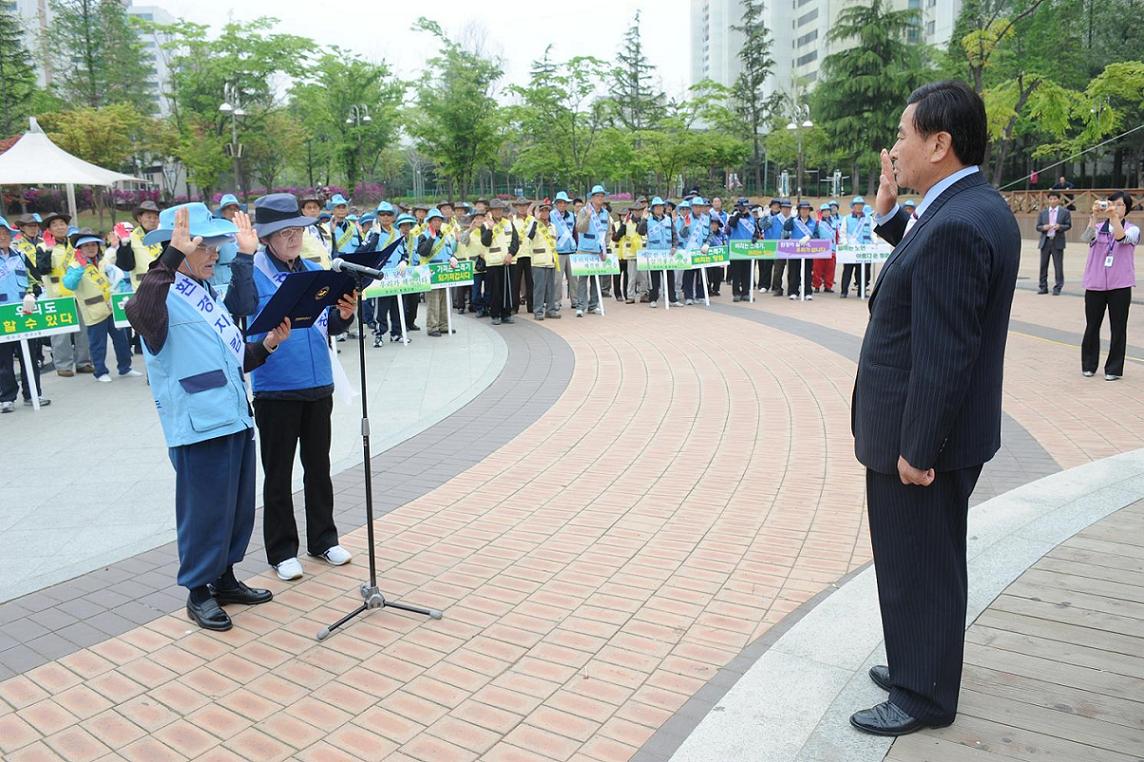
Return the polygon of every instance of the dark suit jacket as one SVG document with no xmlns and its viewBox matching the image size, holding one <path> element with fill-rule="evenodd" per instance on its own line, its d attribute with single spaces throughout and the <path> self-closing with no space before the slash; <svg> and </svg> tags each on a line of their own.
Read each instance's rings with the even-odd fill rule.
<svg viewBox="0 0 1144 762">
<path fill-rule="evenodd" d="M 1050 210 L 1046 207 L 1040 211 L 1035 229 L 1040 233 L 1039 248 L 1044 249 L 1047 242 L 1052 242 L 1052 248 L 1061 250 L 1065 249 L 1067 231 L 1072 227 L 1071 214 L 1064 206 L 1057 206 L 1057 223 L 1059 227 L 1054 237 L 1050 239 L 1045 235 L 1045 228 L 1048 224 Z"/>
<path fill-rule="evenodd" d="M 894 246 L 869 301 L 870 319 L 863 342 L 852 403 L 852 425 L 857 460 L 874 471 L 896 475 L 899 454 L 916 468 L 944 471 L 978 465 L 990 460 L 1000 447 L 1003 359 L 1021 246 L 1018 224 L 1002 198 L 979 171 L 957 181 L 932 203 L 906 236 L 907 214 L 903 211 L 875 231 Z"/>
</svg>

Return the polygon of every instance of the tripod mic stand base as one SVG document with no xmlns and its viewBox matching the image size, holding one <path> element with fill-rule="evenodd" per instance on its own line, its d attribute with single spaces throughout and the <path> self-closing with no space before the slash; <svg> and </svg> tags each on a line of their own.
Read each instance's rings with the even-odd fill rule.
<svg viewBox="0 0 1144 762">
<path fill-rule="evenodd" d="M 335 630 L 359 615 L 372 609 L 391 608 L 406 611 L 423 615 L 435 620 L 443 619 L 443 613 L 439 610 L 398 602 L 387 601 L 384 595 L 377 586 L 366 582 L 361 584 L 359 591 L 364 601 L 360 606 L 329 626 L 324 628 L 317 633 L 316 640 L 322 641 L 329 637 Z"/>
</svg>

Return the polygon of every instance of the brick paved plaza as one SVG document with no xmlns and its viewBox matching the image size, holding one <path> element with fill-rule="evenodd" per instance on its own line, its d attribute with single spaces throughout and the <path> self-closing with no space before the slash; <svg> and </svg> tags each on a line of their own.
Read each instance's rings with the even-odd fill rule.
<svg viewBox="0 0 1144 762">
<path fill-rule="evenodd" d="M 371 612 L 319 644 L 316 632 L 355 605 L 366 570 L 363 478 L 348 460 L 335 478 L 339 527 L 355 562 L 338 569 L 306 559 L 304 580 L 281 583 L 263 561 L 260 525 L 239 576 L 276 594 L 272 604 L 233 612 L 236 628 L 220 635 L 194 629 L 181 608 L 185 593 L 174 586 L 173 501 L 169 491 L 124 488 L 112 501 L 157 524 L 155 531 L 96 555 L 86 569 L 42 570 L 40 587 L 0 604 L 0 758 L 24 759 L 404 760 L 646 759 L 1003 759 L 1126 760 L 1144 757 L 1144 465 L 1144 307 L 1133 307 L 1125 379 L 1116 383 L 1080 377 L 1081 298 L 1037 296 L 1022 279 L 1016 295 L 1007 353 L 1003 450 L 982 476 L 971 513 L 1003 562 L 971 565 L 970 594 L 984 611 L 970 630 L 962 714 L 953 727 L 877 746 L 859 737 L 826 708 L 866 681 L 861 665 L 877 654 L 876 597 L 859 593 L 870 558 L 862 469 L 853 456 L 849 405 L 867 304 L 827 294 L 803 304 L 759 294 L 753 304 L 714 303 L 668 311 L 607 301 L 607 315 L 492 328 L 470 317 L 458 318 L 458 330 L 496 348 L 496 367 L 471 372 L 472 393 L 445 411 L 423 401 L 424 418 L 373 460 L 381 589 L 394 598 L 444 609 L 444 620 L 430 621 L 389 610 Z M 35 448 L 65 413 L 91 418 L 165 457 L 147 388 L 49 376 L 46 391 L 57 403 L 37 414 L 24 409 L 0 422 L 4 441 Z M 426 374 L 449 380 L 457 358 L 423 340 L 370 352 L 371 372 L 424 387 Z M 828 679 L 781 679 L 778 657 L 825 634 L 860 644 L 867 629 L 876 639 L 856 654 L 853 668 L 807 652 L 798 657 L 833 666 Z M 38 546 L 63 546 L 67 534 L 17 509 L 29 472 L 0 466 L 0 530 L 38 533 Z M 81 495 L 55 491 L 45 473 L 35 489 L 51 489 L 76 524 L 98 525 L 101 514 Z M 821 690 L 824 707 L 806 728 L 781 716 Z M 96 483 L 149 480 L 127 463 Z M 352 448 L 357 414 L 349 406 L 339 412 Z M 386 412 L 372 413 L 376 439 L 386 437 Z M 1019 511 L 1023 535 L 1000 526 Z M 341 354 L 353 378 L 356 355 Z"/>
</svg>

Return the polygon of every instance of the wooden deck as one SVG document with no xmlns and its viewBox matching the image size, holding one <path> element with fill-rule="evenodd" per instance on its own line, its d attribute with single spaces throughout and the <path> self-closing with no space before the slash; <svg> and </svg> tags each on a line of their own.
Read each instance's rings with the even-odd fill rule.
<svg viewBox="0 0 1144 762">
<path fill-rule="evenodd" d="M 952 727 L 906 736 L 896 741 L 886 758 L 895 762 L 932 762 L 1010 760 L 1081 762 L 1125 762 L 1144 759 L 1144 501 L 1125 507 L 1058 546 L 1011 584 L 968 630 L 959 717 Z"/>
</svg>

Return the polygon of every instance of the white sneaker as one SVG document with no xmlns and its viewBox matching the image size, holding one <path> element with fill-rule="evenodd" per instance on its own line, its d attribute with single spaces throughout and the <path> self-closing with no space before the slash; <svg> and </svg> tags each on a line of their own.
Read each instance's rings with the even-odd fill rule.
<svg viewBox="0 0 1144 762">
<path fill-rule="evenodd" d="M 142 373 L 131 368 L 128 372 L 119 374 L 121 378 L 122 377 L 142 377 L 143 375 Z"/>
<path fill-rule="evenodd" d="M 603 314 L 601 308 L 597 307 L 594 307 L 589 309 L 589 313 L 595 315 L 599 315 Z"/>
<path fill-rule="evenodd" d="M 790 300 L 798 300 L 799 298 L 798 294 L 790 294 L 789 297 Z"/>
<path fill-rule="evenodd" d="M 805 298 L 809 301 L 813 300 L 813 295 L 811 294 L 807 294 Z"/>
<path fill-rule="evenodd" d="M 95 377 L 95 381 L 102 383 L 110 383 L 111 381 L 109 374 L 103 374 Z"/>
<path fill-rule="evenodd" d="M 657 301 L 652 301 L 649 303 L 649 307 L 655 309 L 653 308 L 657 308 L 658 304 Z"/>
<path fill-rule="evenodd" d="M 335 545 L 319 556 L 331 565 L 338 566 L 346 564 L 352 559 L 352 555 L 340 545 Z"/>
<path fill-rule="evenodd" d="M 577 309 L 576 312 L 576 317 L 580 318 L 584 316 L 584 311 L 581 309 Z"/>
<path fill-rule="evenodd" d="M 296 558 L 291 558 L 274 566 L 277 576 L 284 581 L 290 581 L 300 579 L 303 575 L 303 569 L 300 561 Z"/>
<path fill-rule="evenodd" d="M 0 413 L 10 413 L 14 412 L 14 403 L 9 401 L 7 402 L 0 402 Z"/>
<path fill-rule="evenodd" d="M 686 299 L 684 303 L 685 305 L 689 306 L 694 304 L 695 303 L 693 299 Z"/>
<path fill-rule="evenodd" d="M 769 288 L 767 287 L 759 287 L 758 291 L 762 293 L 767 293 L 769 292 Z"/>
</svg>

